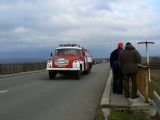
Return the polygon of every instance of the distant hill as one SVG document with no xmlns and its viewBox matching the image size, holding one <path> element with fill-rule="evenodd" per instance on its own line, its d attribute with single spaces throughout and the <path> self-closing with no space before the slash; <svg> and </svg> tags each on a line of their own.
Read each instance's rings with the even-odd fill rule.
<svg viewBox="0 0 160 120">
<path fill-rule="evenodd" d="M 151 69 L 160 69 L 160 57 L 151 57 L 150 60 L 150 65 Z"/>
<path fill-rule="evenodd" d="M 154 70 L 159 69 L 160 71 L 160 57 L 150 57 L 150 68 L 152 69 L 156 69 Z M 99 63 L 103 63 L 101 62 L 105 61 L 109 62 L 109 58 L 94 58 L 93 60 Z M 142 64 L 147 65 L 147 62 L 146 57 L 143 57 L 142 60 Z"/>
<path fill-rule="evenodd" d="M 109 58 L 93 58 L 93 62 L 94 60 L 98 65 L 100 63 L 109 62 Z"/>
<path fill-rule="evenodd" d="M 153 69 L 160 69 L 160 57 L 150 57 L 149 60 L 150 64 L 150 68 Z M 147 65 L 147 61 L 145 56 L 143 59 L 142 57 L 142 64 Z"/>
<path fill-rule="evenodd" d="M 0 62 L 0 64 L 16 64 L 31 63 L 42 63 L 47 62 L 48 59 L 38 58 L 14 58 L 2 59 L 1 57 Z M 106 58 L 93 58 L 94 61 L 100 62 L 100 63 L 104 61 L 108 61 L 108 59 Z"/>
<path fill-rule="evenodd" d="M 0 64 L 16 64 L 31 63 L 46 63 L 47 61 L 47 59 L 43 58 L 16 58 L 2 59 L 1 57 L 0 62 Z M 160 69 L 160 57 L 150 57 L 150 65 L 151 69 Z M 92 59 L 98 63 L 107 62 L 109 62 L 109 58 L 94 58 Z M 143 58 L 143 64 L 146 64 L 146 58 Z"/>
</svg>

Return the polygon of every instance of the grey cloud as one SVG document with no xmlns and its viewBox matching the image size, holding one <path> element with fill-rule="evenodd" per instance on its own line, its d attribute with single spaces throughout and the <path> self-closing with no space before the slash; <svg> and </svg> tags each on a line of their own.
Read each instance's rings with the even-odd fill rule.
<svg viewBox="0 0 160 120">
<path fill-rule="evenodd" d="M 113 0 L 75 0 L 76 1 L 68 0 L 49 0 L 45 1 L 41 0 L 2 0 L 0 3 L 0 46 L 2 51 L 20 50 L 27 49 L 28 47 L 36 50 L 38 49 L 51 48 L 56 47 L 59 43 L 64 42 L 76 42 L 92 49 L 95 46 L 110 50 L 114 48 L 112 44 L 116 45 L 119 40 L 121 39 L 125 41 L 131 40 L 135 41 L 142 40 L 156 40 L 160 38 L 160 34 L 158 32 L 160 29 L 158 26 L 157 20 L 159 20 L 159 14 L 153 11 L 149 8 L 142 11 L 140 9 L 141 5 L 137 2 L 135 4 L 136 6 L 140 5 L 136 9 L 125 0 L 117 0 L 113 2 Z M 131 8 L 132 13 L 122 13 L 118 10 L 123 7 L 123 3 L 124 5 Z M 7 49 L 6 46 L 12 49 L 11 50 Z M 151 17 L 154 19 L 149 19 Z"/>
</svg>

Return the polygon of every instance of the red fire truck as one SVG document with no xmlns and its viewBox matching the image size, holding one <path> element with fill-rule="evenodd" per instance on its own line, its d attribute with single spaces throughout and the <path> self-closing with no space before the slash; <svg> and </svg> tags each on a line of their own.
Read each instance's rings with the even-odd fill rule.
<svg viewBox="0 0 160 120">
<path fill-rule="evenodd" d="M 82 73 L 90 73 L 92 66 L 92 56 L 90 52 L 86 49 L 82 47 L 79 46 L 81 45 L 73 44 L 60 44 L 58 48 L 56 48 L 55 53 L 54 55 L 51 55 L 51 57 L 48 61 L 47 63 L 47 67 L 46 69 L 48 70 L 49 76 L 50 79 L 54 79 L 58 73 L 61 74 L 69 74 L 73 75 L 76 79 L 78 79 L 80 78 Z"/>
</svg>

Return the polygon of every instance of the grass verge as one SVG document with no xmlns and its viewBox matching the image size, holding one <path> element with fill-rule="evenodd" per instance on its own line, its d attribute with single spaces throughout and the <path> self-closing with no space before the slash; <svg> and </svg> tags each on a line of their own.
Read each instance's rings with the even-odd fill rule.
<svg viewBox="0 0 160 120">
<path fill-rule="evenodd" d="M 150 94 L 149 92 L 151 99 L 152 97 L 152 91 L 155 90 L 160 96 L 160 70 L 151 70 L 151 82 L 149 84 L 149 88 Z"/>
<path fill-rule="evenodd" d="M 97 111 L 96 118 L 96 120 L 105 120 L 104 114 L 101 107 L 99 107 Z"/>
<path fill-rule="evenodd" d="M 113 109 L 112 108 L 111 113 L 109 117 L 109 120 L 149 120 L 144 113 L 133 113 L 128 111 L 120 112 L 122 111 L 117 111 Z"/>
</svg>

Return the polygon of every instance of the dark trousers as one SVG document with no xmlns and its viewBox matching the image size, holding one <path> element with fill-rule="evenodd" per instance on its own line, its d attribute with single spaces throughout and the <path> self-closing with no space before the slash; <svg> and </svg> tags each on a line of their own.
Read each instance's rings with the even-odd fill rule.
<svg viewBox="0 0 160 120">
<path fill-rule="evenodd" d="M 123 94 L 123 75 L 121 71 L 119 70 L 112 70 L 113 72 L 113 84 L 112 85 L 113 93 L 122 94 Z"/>
<path fill-rule="evenodd" d="M 137 84 L 136 77 L 136 73 L 134 74 L 124 74 L 124 91 L 125 97 L 131 97 L 129 96 L 133 97 L 137 96 Z M 132 86 L 131 89 L 131 94 L 130 96 L 129 87 L 129 81 L 131 77 Z"/>
</svg>

